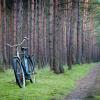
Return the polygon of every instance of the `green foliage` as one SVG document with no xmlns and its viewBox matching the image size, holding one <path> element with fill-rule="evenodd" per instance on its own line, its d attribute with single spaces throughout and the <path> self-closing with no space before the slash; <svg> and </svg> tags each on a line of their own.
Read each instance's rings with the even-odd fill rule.
<svg viewBox="0 0 100 100">
<path fill-rule="evenodd" d="M 88 9 L 89 13 L 93 13 L 93 12 L 97 5 L 93 4 L 92 3 L 96 2 L 93 0 L 89 2 L 92 4 L 89 4 L 89 5 Z"/>
<path fill-rule="evenodd" d="M 100 36 L 99 33 L 100 35 L 100 0 L 90 0 L 89 3 L 90 3 L 89 6 L 89 11 L 90 15 L 93 15 L 94 16 L 94 20 L 95 32 L 96 36 L 97 35 L 97 40 L 96 38 L 97 44 L 96 42 L 97 46 L 100 46 L 100 38 L 98 36 Z"/>
<path fill-rule="evenodd" d="M 73 65 L 73 69 L 69 71 L 67 70 L 66 66 L 64 66 L 65 70 L 66 70 L 64 74 L 59 74 L 61 75 L 54 74 L 51 70 L 50 72 L 49 68 L 45 68 L 37 71 L 36 78 L 36 83 L 32 84 L 28 81 L 27 82 L 27 86 L 23 89 L 21 89 L 16 85 L 14 75 L 12 70 L 8 70 L 4 73 L 0 73 L 0 100 L 44 100 L 57 99 L 57 100 L 63 97 L 63 96 L 68 94 L 74 87 L 75 89 L 75 82 L 86 75 L 88 71 L 92 68 L 91 66 L 95 65 L 93 64 L 85 64 L 81 65 Z"/>
</svg>

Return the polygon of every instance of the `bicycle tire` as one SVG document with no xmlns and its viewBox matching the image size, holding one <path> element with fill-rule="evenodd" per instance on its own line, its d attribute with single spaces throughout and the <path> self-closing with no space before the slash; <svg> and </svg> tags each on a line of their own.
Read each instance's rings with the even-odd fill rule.
<svg viewBox="0 0 100 100">
<path fill-rule="evenodd" d="M 12 63 L 13 67 L 16 80 L 16 82 L 20 88 L 26 87 L 25 86 L 25 78 L 24 71 L 21 64 L 19 59 L 16 57 L 17 58 L 13 58 Z"/>
<path fill-rule="evenodd" d="M 36 59 L 34 55 L 33 55 L 31 56 L 30 57 L 30 58 L 33 64 L 34 68 L 34 70 L 37 64 Z"/>
<path fill-rule="evenodd" d="M 30 82 L 33 83 L 34 82 L 35 84 L 36 81 L 35 74 L 34 70 L 35 72 L 35 66 L 31 59 L 30 55 L 27 59 L 28 59 L 29 67 L 31 67 L 30 71 L 31 69 L 31 74 L 30 75 L 33 75 L 33 81 L 31 76 L 30 77 Z"/>
<path fill-rule="evenodd" d="M 30 56 L 26 57 L 22 60 L 22 62 L 24 64 L 22 64 L 24 68 L 24 70 L 27 70 L 25 72 L 26 74 L 25 75 L 26 79 L 30 80 L 31 84 L 32 82 L 33 84 L 32 75 L 34 75 L 34 82 L 35 84 L 35 79 L 34 70 L 34 66 L 30 57 Z M 25 66 L 25 58 L 27 60 L 27 64 Z M 25 69 L 28 65 L 28 70 Z"/>
<path fill-rule="evenodd" d="M 33 62 L 30 56 L 28 57 L 27 57 L 29 64 L 30 62 L 31 68 L 31 72 L 32 74 L 35 68 L 35 62 Z"/>
</svg>

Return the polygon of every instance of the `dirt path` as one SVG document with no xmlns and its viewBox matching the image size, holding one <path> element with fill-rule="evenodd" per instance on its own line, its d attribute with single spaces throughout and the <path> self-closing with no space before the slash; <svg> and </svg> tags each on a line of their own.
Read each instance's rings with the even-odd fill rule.
<svg viewBox="0 0 100 100">
<path fill-rule="evenodd" d="M 100 99 L 95 99 L 94 96 L 100 96 L 100 64 L 97 64 L 88 74 L 87 76 L 77 82 L 77 88 L 76 86 L 75 90 L 72 91 L 69 95 L 64 98 L 64 100 L 100 100 Z"/>
</svg>

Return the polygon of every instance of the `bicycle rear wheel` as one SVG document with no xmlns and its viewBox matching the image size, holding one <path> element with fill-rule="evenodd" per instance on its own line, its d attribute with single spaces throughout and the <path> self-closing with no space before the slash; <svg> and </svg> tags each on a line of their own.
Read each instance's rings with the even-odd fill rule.
<svg viewBox="0 0 100 100">
<path fill-rule="evenodd" d="M 34 82 L 35 84 L 36 80 L 34 71 L 34 67 L 35 67 L 30 57 L 30 56 L 27 58 L 28 62 L 28 67 L 30 74 L 30 82 L 33 83 Z M 33 74 L 33 78 L 32 80 L 32 76 Z"/>
<path fill-rule="evenodd" d="M 25 78 L 29 80 L 30 80 L 31 84 L 32 83 L 34 82 L 35 84 L 35 79 L 34 70 L 34 66 L 30 57 L 30 56 L 26 57 L 22 59 L 22 64 L 25 71 Z"/>
<path fill-rule="evenodd" d="M 17 84 L 18 84 L 20 88 L 25 87 L 25 78 L 24 71 L 21 64 L 19 59 L 17 58 L 13 58 L 12 62 L 15 76 Z"/>
</svg>

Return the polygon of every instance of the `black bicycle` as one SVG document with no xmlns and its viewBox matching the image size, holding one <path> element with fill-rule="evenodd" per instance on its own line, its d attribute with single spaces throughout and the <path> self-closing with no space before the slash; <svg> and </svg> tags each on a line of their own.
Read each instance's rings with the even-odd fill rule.
<svg viewBox="0 0 100 100">
<path fill-rule="evenodd" d="M 12 65 L 13 67 L 16 80 L 16 82 L 19 86 L 20 88 L 25 87 L 25 82 L 26 80 L 30 80 L 31 84 L 32 83 L 34 82 L 35 84 L 35 70 L 34 72 L 35 68 L 35 61 L 31 59 L 31 58 L 28 53 L 28 48 L 26 47 L 21 47 L 21 46 L 26 40 L 30 40 L 26 37 L 25 36 L 23 40 L 20 44 L 12 45 L 11 45 L 7 43 L 8 46 L 12 47 L 16 47 L 16 56 L 13 57 L 12 61 Z M 20 47 L 22 52 L 20 55 L 19 51 L 19 49 Z M 33 76 L 33 81 L 32 78 L 32 74 Z"/>
</svg>

